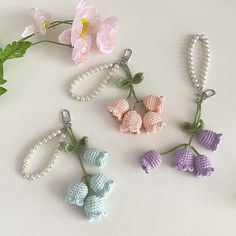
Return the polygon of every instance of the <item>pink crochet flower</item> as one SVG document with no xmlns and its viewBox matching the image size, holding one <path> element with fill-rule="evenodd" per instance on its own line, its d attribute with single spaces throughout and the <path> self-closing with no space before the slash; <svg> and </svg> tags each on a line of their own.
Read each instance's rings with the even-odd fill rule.
<svg viewBox="0 0 236 236">
<path fill-rule="evenodd" d="M 131 110 L 126 113 L 122 121 L 122 123 L 120 127 L 120 131 L 124 133 L 140 133 L 140 130 L 142 126 L 142 119 L 140 115 L 134 110 Z"/>
<path fill-rule="evenodd" d="M 145 106 L 147 109 L 147 110 L 151 111 L 156 112 L 159 114 L 161 113 L 163 108 L 164 98 L 163 96 L 157 97 L 158 96 L 148 95 L 150 96 L 145 97 L 143 101 Z"/>
<path fill-rule="evenodd" d="M 102 53 L 107 54 L 111 52 L 116 41 L 116 36 L 117 36 L 115 28 L 118 20 L 116 17 L 111 17 L 107 19 L 103 22 L 101 22 L 98 14 L 96 8 L 92 5 L 85 2 L 81 0 L 76 9 L 76 14 L 71 28 L 67 29 L 60 34 L 58 39 L 60 43 L 69 44 L 73 46 L 72 58 L 75 63 L 78 64 L 86 60 L 88 56 L 88 53 L 91 47 L 92 42 L 92 38 L 97 35 L 97 45 L 99 49 Z"/>
<path fill-rule="evenodd" d="M 29 11 L 33 20 L 33 24 L 26 27 L 24 31 L 21 36 L 24 37 L 26 37 L 32 34 L 38 33 L 42 35 L 45 35 L 49 26 L 49 24 L 51 20 L 51 14 L 42 10 L 41 10 L 38 8 L 33 8 Z"/>
<path fill-rule="evenodd" d="M 113 101 L 107 108 L 108 111 L 112 113 L 115 117 L 117 117 L 119 121 L 121 121 L 124 115 L 129 109 L 129 104 L 127 100 L 125 99 L 120 99 Z"/>
<path fill-rule="evenodd" d="M 146 131 L 148 134 L 151 133 L 155 133 L 157 131 L 161 130 L 165 125 L 164 121 L 163 123 L 160 116 L 157 112 L 155 112 L 150 111 L 146 113 L 143 118 L 143 125 L 146 130 Z"/>
</svg>

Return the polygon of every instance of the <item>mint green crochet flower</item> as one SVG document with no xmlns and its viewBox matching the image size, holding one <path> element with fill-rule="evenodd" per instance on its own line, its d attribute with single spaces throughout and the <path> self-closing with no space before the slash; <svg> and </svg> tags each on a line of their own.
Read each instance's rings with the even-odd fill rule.
<svg viewBox="0 0 236 236">
<path fill-rule="evenodd" d="M 101 197 L 104 197 L 111 192 L 112 189 L 115 182 L 106 176 L 102 174 L 98 174 L 93 176 L 92 176 L 90 180 L 90 186 L 94 193 Z"/>
<path fill-rule="evenodd" d="M 104 198 L 103 198 L 93 195 L 89 196 L 88 196 L 85 201 L 84 208 L 85 212 L 87 217 L 90 222 L 94 220 L 99 219 L 104 216 L 107 215 L 104 202 Z"/>
<path fill-rule="evenodd" d="M 89 149 L 84 153 L 83 158 L 88 164 L 102 168 L 106 165 L 107 161 L 108 153 L 106 151 L 102 151 L 98 149 Z"/>
<path fill-rule="evenodd" d="M 66 202 L 73 205 L 78 205 L 76 206 L 82 207 L 84 204 L 85 199 L 88 194 L 88 188 L 86 184 L 82 182 L 78 183 L 76 183 L 71 185 L 68 190 L 67 196 L 65 198 Z"/>
</svg>

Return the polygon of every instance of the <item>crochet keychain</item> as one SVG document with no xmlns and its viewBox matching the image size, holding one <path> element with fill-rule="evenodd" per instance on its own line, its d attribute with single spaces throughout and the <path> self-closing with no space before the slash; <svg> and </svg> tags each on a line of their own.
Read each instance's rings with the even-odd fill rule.
<svg viewBox="0 0 236 236">
<path fill-rule="evenodd" d="M 209 62 L 209 48 L 208 39 L 203 35 L 195 35 L 193 38 L 189 48 L 188 55 L 188 61 L 189 73 L 194 87 L 197 91 L 195 102 L 197 107 L 193 122 L 183 122 L 181 126 L 184 132 L 187 132 L 190 136 L 188 143 L 180 144 L 167 151 L 160 153 L 156 151 L 149 151 L 143 155 L 140 159 L 140 163 L 142 168 L 146 173 L 150 173 L 152 171 L 160 165 L 162 161 L 162 156 L 175 151 L 174 158 L 174 165 L 177 170 L 181 171 L 196 172 L 196 176 L 200 177 L 209 176 L 215 171 L 207 156 L 200 154 L 193 145 L 192 142 L 195 137 L 198 141 L 203 147 L 212 151 L 215 151 L 220 141 L 222 134 L 218 134 L 209 130 L 205 130 L 204 127 L 205 126 L 203 120 L 201 116 L 202 112 L 202 107 L 203 103 L 206 99 L 215 95 L 215 91 L 212 89 L 203 90 L 205 87 L 206 82 L 206 78 Z M 199 40 L 203 45 L 204 51 L 204 59 L 202 67 L 203 67 L 202 72 L 197 76 L 194 68 L 193 57 L 193 50 L 195 46 Z"/>
<path fill-rule="evenodd" d="M 158 97 L 152 95 L 148 96 L 143 99 L 138 98 L 135 92 L 135 86 L 143 81 L 143 73 L 137 73 L 134 75 L 132 75 L 128 65 L 128 61 L 132 53 L 131 49 L 126 49 L 120 60 L 113 63 L 110 63 L 99 65 L 88 71 L 83 73 L 76 79 L 70 84 L 69 93 L 71 97 L 77 101 L 81 102 L 85 102 L 95 98 L 106 86 L 111 80 L 116 71 L 121 68 L 125 73 L 125 78 L 122 78 L 117 81 L 117 84 L 119 88 L 128 90 L 128 96 L 125 98 L 117 99 L 110 104 L 106 109 L 114 115 L 121 123 L 120 127 L 120 131 L 124 133 L 129 133 L 136 134 L 140 133 L 140 129 L 144 126 L 146 133 L 153 133 L 162 129 L 165 125 L 160 116 L 163 106 L 164 99 L 163 96 Z M 94 89 L 89 95 L 85 96 L 78 95 L 75 90 L 77 87 L 79 82 L 84 79 L 93 74 L 103 70 L 107 70 L 107 75 L 102 81 L 97 88 Z M 143 117 L 136 111 L 136 105 L 140 105 L 143 109 L 145 113 Z"/>
<path fill-rule="evenodd" d="M 108 153 L 95 148 L 87 149 L 87 144 L 88 138 L 84 137 L 79 140 L 77 140 L 72 130 L 70 114 L 68 110 L 62 110 L 62 118 L 65 126 L 61 129 L 55 130 L 46 137 L 42 139 L 32 147 L 24 160 L 22 168 L 22 173 L 24 177 L 30 180 L 34 180 L 46 175 L 52 168 L 55 164 L 59 156 L 59 154 L 63 149 L 67 152 L 71 153 L 72 152 L 77 155 L 80 163 L 83 174 L 81 180 L 73 184 L 69 188 L 65 199 L 67 203 L 80 207 L 83 207 L 88 220 L 91 221 L 98 219 L 106 215 L 105 201 L 107 196 L 111 191 L 114 184 L 114 181 L 102 174 L 98 174 L 92 175 L 87 172 L 84 165 L 84 162 L 93 166 L 103 168 L 107 162 Z M 42 145 L 47 143 L 53 139 L 57 139 L 57 145 L 49 164 L 43 169 L 37 173 L 29 173 L 28 168 L 29 161 L 34 158 L 33 157 L 34 152 Z M 68 137 L 68 142 L 65 141 Z"/>
</svg>

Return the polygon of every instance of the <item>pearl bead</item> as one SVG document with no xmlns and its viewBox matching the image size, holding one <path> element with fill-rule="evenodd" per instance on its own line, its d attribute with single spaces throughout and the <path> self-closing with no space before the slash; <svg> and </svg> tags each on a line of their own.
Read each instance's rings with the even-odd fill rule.
<svg viewBox="0 0 236 236">
<path fill-rule="evenodd" d="M 60 153 L 61 144 L 64 140 L 66 137 L 66 135 L 60 130 L 56 130 L 50 134 L 45 138 L 44 138 L 41 140 L 35 145 L 33 147 L 26 156 L 26 157 L 23 161 L 22 170 L 21 172 L 24 177 L 30 180 L 33 180 L 38 179 L 42 176 L 43 176 L 52 169 L 52 168 L 56 162 L 58 154 Z M 56 150 L 55 150 L 52 158 L 48 165 L 39 173 L 34 174 L 32 173 L 28 173 L 27 168 L 28 170 L 28 164 L 30 159 L 32 155 L 35 151 L 37 149 L 42 145 L 47 143 L 50 139 L 51 140 L 59 135 L 60 135 Z"/>
<path fill-rule="evenodd" d="M 107 84 L 111 79 L 112 76 L 120 66 L 119 64 L 107 63 L 108 64 L 103 64 L 96 67 L 84 73 L 77 77 L 77 79 L 73 80 L 68 90 L 70 96 L 77 101 L 83 102 L 88 101 L 89 101 L 92 99 L 101 92 L 101 90 L 105 88 Z M 100 71 L 101 70 L 109 69 L 110 68 L 111 68 L 106 76 L 99 85 L 96 89 L 94 89 L 90 95 L 84 96 L 80 96 L 75 93 L 75 89 L 80 81 L 80 80 L 84 79 L 90 75 Z"/>
<path fill-rule="evenodd" d="M 197 90 L 202 90 L 206 83 L 206 77 L 208 69 L 208 67 L 210 59 L 210 53 L 209 49 L 208 40 L 205 36 L 206 35 L 195 35 L 192 40 L 188 51 L 188 67 L 190 76 L 192 80 L 192 82 L 195 88 L 199 89 Z M 203 44 L 204 51 L 203 64 L 203 68 L 198 78 L 197 78 L 194 67 L 193 58 L 193 50 L 197 42 L 197 41 L 201 41 Z"/>
</svg>

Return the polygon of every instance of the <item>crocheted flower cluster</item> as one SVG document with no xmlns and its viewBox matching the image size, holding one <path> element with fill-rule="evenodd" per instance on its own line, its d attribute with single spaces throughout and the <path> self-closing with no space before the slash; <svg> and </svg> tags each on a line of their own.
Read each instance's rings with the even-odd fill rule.
<svg viewBox="0 0 236 236">
<path fill-rule="evenodd" d="M 195 153 L 193 149 L 187 145 L 183 148 L 179 149 L 175 152 L 173 160 L 174 166 L 177 170 L 182 171 L 191 172 L 195 172 L 197 177 L 201 177 L 210 176 L 215 170 L 207 156 Z M 147 173 L 151 172 L 161 165 L 162 157 L 160 153 L 156 151 L 149 151 L 142 155 L 139 161 L 142 169 Z M 198 135 L 198 140 L 201 145 L 206 148 L 212 151 L 215 151 L 220 141 L 221 134 L 217 134 L 213 132 L 208 130 L 203 130 Z"/>
<path fill-rule="evenodd" d="M 67 203 L 78 206 L 83 208 L 87 217 L 89 221 L 95 220 L 107 215 L 106 207 L 105 206 L 105 202 L 114 185 L 114 181 L 106 176 L 102 174 L 96 174 L 89 176 L 84 176 L 81 181 L 73 184 L 69 187 L 67 195 L 65 199 Z M 88 149 L 83 156 L 83 160 L 89 164 L 98 167 L 103 168 L 107 162 L 107 158 L 108 154 L 107 152 L 96 149 Z"/>
<path fill-rule="evenodd" d="M 151 95 L 144 98 L 143 102 L 146 112 L 143 117 L 134 109 L 130 109 L 129 102 L 124 98 L 113 101 L 106 109 L 114 115 L 121 123 L 120 127 L 120 131 L 124 133 L 139 134 L 142 127 L 144 127 L 146 133 L 150 134 L 155 132 L 161 130 L 165 125 L 160 116 L 163 108 L 164 99 L 162 96 L 158 97 Z"/>
</svg>

